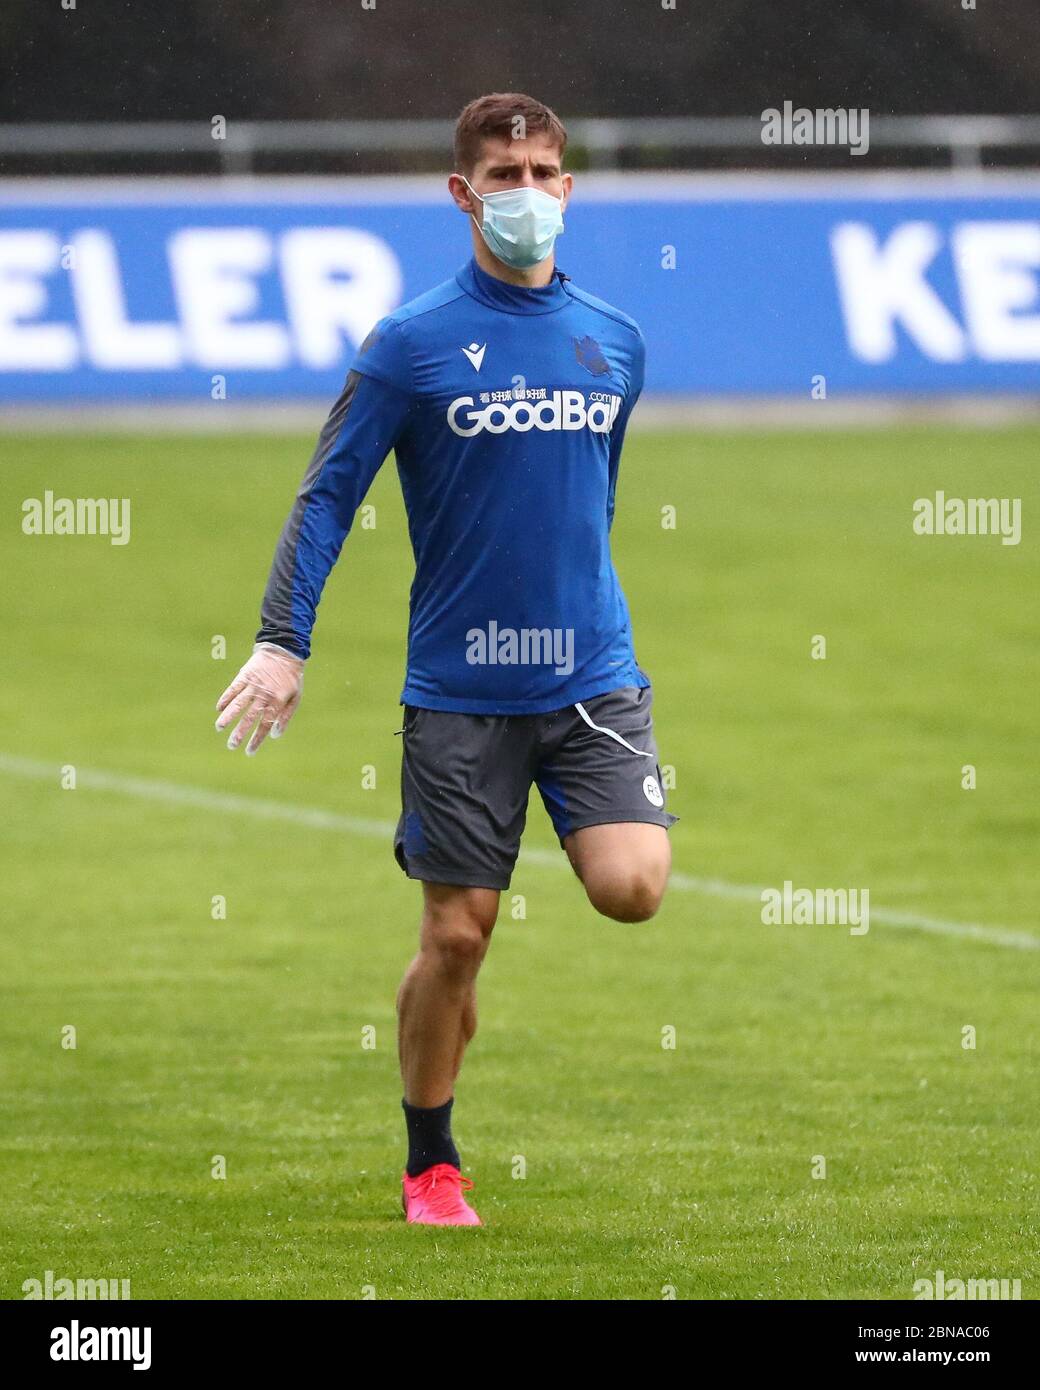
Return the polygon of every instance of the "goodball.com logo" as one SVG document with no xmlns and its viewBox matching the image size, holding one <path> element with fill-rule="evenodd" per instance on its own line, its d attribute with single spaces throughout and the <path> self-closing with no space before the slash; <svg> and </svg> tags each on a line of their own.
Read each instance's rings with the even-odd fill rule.
<svg viewBox="0 0 1040 1390">
<path fill-rule="evenodd" d="M 596 395 L 589 404 L 580 390 L 561 390 L 541 400 L 520 399 L 510 403 L 496 402 L 476 408 L 473 396 L 458 397 L 447 408 L 447 423 L 457 436 L 468 437 L 484 432 L 499 434 L 512 430 L 525 433 L 533 428 L 544 431 L 589 429 L 599 433 L 609 433 L 623 399 L 617 395 Z M 464 423 L 460 423 L 459 414 L 464 411 Z"/>
</svg>

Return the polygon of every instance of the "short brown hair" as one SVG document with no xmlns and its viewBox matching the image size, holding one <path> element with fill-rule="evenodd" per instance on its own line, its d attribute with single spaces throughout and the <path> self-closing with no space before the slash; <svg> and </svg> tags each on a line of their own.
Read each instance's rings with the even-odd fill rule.
<svg viewBox="0 0 1040 1390">
<path fill-rule="evenodd" d="M 491 93 L 476 99 L 465 107 L 457 120 L 454 137 L 455 171 L 470 174 L 481 156 L 482 141 L 489 137 L 524 138 L 533 133 L 546 133 L 559 147 L 561 161 L 566 147 L 567 135 L 563 124 L 548 106 L 522 93 Z"/>
</svg>

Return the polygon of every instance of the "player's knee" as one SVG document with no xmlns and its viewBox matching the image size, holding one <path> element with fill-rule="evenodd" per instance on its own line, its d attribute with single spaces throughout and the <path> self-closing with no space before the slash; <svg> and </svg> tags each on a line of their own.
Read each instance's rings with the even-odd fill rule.
<svg viewBox="0 0 1040 1390">
<path fill-rule="evenodd" d="M 605 865 L 586 877 L 585 886 L 590 902 L 602 914 L 618 921 L 632 923 L 647 921 L 655 915 L 662 901 L 667 882 L 669 864 L 665 858 L 660 860 L 648 859 L 629 865 Z"/>
<path fill-rule="evenodd" d="M 487 939 L 477 922 L 463 916 L 440 921 L 426 935 L 425 947 L 436 957 L 438 967 L 445 975 L 464 982 L 475 976 L 487 950 Z"/>
<path fill-rule="evenodd" d="M 599 902 L 592 900 L 602 914 L 622 923 L 641 923 L 649 920 L 656 914 L 663 896 L 663 888 L 659 889 L 647 877 L 635 874 L 610 886 Z"/>
<path fill-rule="evenodd" d="M 490 895 L 477 891 L 454 894 L 447 900 L 427 901 L 424 913 L 423 934 L 424 948 L 432 952 L 444 973 L 456 978 L 467 979 L 475 975 L 486 953 L 497 913 L 497 902 L 489 902 Z"/>
</svg>

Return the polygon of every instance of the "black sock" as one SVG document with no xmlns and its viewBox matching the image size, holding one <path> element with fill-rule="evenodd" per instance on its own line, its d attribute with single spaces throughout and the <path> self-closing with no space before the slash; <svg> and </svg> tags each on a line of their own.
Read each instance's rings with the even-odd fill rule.
<svg viewBox="0 0 1040 1390">
<path fill-rule="evenodd" d="M 414 1178 L 435 1164 L 446 1163 L 460 1167 L 460 1156 L 451 1136 L 451 1114 L 453 1103 L 453 1097 L 440 1106 L 432 1108 L 421 1108 L 410 1105 L 406 1100 L 402 1100 L 407 1125 L 409 1149 L 406 1170 L 409 1176 Z"/>
</svg>

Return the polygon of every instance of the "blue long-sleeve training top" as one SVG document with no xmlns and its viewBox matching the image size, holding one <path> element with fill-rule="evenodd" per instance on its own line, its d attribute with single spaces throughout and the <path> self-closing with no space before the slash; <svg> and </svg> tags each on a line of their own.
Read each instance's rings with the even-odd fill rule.
<svg viewBox="0 0 1040 1390">
<path fill-rule="evenodd" d="M 407 666 L 401 702 L 430 709 L 487 714 L 542 714 L 626 685 L 649 685 L 634 656 L 628 608 L 611 559 L 609 541 L 620 457 L 628 419 L 643 385 L 645 344 L 634 320 L 578 288 L 558 269 L 546 288 L 520 288 L 490 276 L 472 260 L 453 278 L 382 318 L 361 346 L 324 428 L 276 550 L 264 598 L 259 636 L 307 658 L 319 599 L 358 509 L 387 453 L 395 451 L 416 568 L 411 590 Z"/>
</svg>

